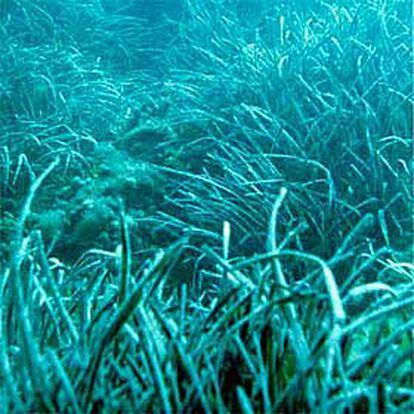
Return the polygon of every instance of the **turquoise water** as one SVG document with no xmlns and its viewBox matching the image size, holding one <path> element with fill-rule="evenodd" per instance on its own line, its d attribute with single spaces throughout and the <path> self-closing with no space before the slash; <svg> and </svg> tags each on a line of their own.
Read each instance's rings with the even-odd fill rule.
<svg viewBox="0 0 414 414">
<path fill-rule="evenodd" d="M 357 354 L 379 357 L 392 348 L 375 348 L 399 325 L 407 322 L 407 314 L 393 313 L 382 329 L 368 321 L 364 334 L 341 341 L 341 365 L 328 372 L 332 362 L 312 354 L 331 328 L 354 333 L 351 323 L 395 302 L 407 300 L 412 292 L 412 209 L 413 150 L 412 1 L 405 0 L 336 1 L 308 0 L 0 0 L 0 146 L 2 302 L 5 336 L 2 360 L 0 401 L 11 410 L 125 410 L 271 412 L 292 409 L 319 412 L 374 409 L 369 404 L 383 391 L 390 411 L 405 409 L 412 381 L 403 362 L 389 378 L 390 391 L 379 380 L 385 369 L 375 365 L 359 368 Z M 134 320 L 127 327 L 118 310 L 164 253 L 144 304 L 127 314 Z M 409 327 L 391 344 L 408 362 Z M 151 330 L 163 337 L 175 360 L 164 357 L 162 346 L 145 337 Z M 308 378 L 302 378 L 304 366 L 297 349 L 316 361 Z M 43 369 L 52 371 L 43 384 L 32 373 Z M 306 383 L 303 394 L 292 392 L 300 378 Z M 344 397 L 346 391 L 355 394 L 363 386 L 366 397 Z M 113 320 L 123 327 L 119 338 L 115 339 Z M 212 352 L 211 347 L 218 340 L 224 354 Z M 34 349 L 25 349 L 32 329 Z M 293 305 L 267 307 L 282 299 Z M 255 319 L 244 332 L 244 317 Z M 104 323 L 94 330 L 95 321 L 102 317 Z M 192 330 L 203 325 L 203 337 Z M 106 355 L 98 357 L 91 343 Z M 134 370 L 146 370 L 142 378 Z M 156 347 L 157 360 L 150 358 Z"/>
</svg>

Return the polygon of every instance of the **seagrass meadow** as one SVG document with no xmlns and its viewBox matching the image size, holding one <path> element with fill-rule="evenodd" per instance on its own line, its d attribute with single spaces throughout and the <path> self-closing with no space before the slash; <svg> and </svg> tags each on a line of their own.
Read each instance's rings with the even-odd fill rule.
<svg viewBox="0 0 414 414">
<path fill-rule="evenodd" d="M 7 413 L 350 413 L 409 413 L 414 411 L 413 106 L 412 2 L 403 0 L 0 0 L 0 414 Z"/>
</svg>

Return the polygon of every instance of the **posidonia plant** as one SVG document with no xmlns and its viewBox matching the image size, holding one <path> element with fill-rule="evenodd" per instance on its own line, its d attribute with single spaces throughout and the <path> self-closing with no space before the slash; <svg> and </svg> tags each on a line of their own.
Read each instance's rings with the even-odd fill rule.
<svg viewBox="0 0 414 414">
<path fill-rule="evenodd" d="M 1 157 L 0 406 L 3 412 L 172 412 L 241 413 L 411 412 L 414 408 L 414 271 L 412 253 L 412 37 L 410 1 L 319 1 L 183 0 L 176 3 L 92 0 L 0 1 L 0 153 Z"/>
</svg>

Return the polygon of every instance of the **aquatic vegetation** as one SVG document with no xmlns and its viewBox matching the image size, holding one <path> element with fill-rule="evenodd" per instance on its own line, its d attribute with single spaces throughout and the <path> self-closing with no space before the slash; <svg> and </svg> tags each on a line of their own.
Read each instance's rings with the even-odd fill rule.
<svg viewBox="0 0 414 414">
<path fill-rule="evenodd" d="M 414 333 L 413 197 L 413 99 L 411 2 L 402 0 L 378 1 L 286 1 L 218 0 L 146 1 L 69 0 L 0 0 L 0 245 L 0 407 L 6 412 L 241 412 L 247 414 L 258 412 L 409 412 L 414 409 Z"/>
</svg>

